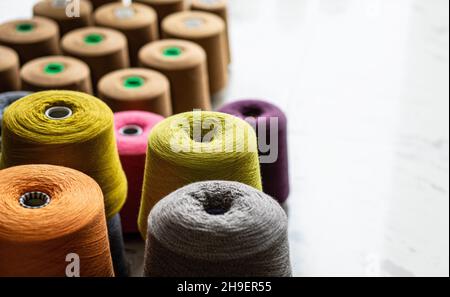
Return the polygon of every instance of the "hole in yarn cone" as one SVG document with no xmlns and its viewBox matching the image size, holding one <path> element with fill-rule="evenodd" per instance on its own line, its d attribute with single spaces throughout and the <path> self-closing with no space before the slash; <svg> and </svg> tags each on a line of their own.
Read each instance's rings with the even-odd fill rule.
<svg viewBox="0 0 450 297">
<path fill-rule="evenodd" d="M 247 117 L 258 117 L 262 114 L 262 110 L 260 108 L 256 107 L 246 107 L 242 110 L 242 114 Z"/>
<path fill-rule="evenodd" d="M 190 138 L 194 141 L 200 143 L 208 143 L 212 141 L 213 141 L 216 130 L 215 127 L 209 128 L 206 129 L 202 127 L 200 123 L 192 123 L 191 125 Z"/>
<path fill-rule="evenodd" d="M 21 23 L 16 26 L 16 30 L 19 32 L 24 32 L 22 33 L 30 32 L 34 30 L 34 25 L 30 23 Z"/>
<path fill-rule="evenodd" d="M 222 215 L 226 213 L 227 211 L 226 209 L 220 208 L 205 208 L 205 211 L 210 214 L 213 215 Z"/>
<path fill-rule="evenodd" d="M 163 54 L 164 56 L 169 57 L 177 57 L 181 55 L 182 53 L 182 52 L 181 48 L 177 47 L 170 47 L 165 49 L 164 48 Z"/>
<path fill-rule="evenodd" d="M 94 45 L 98 44 L 102 42 L 104 38 L 102 35 L 98 34 L 90 34 L 86 36 L 85 36 L 84 40 L 86 44 L 93 45 Z"/>
<path fill-rule="evenodd" d="M 201 191 L 189 194 L 196 199 L 202 204 L 205 211 L 206 212 L 211 215 L 223 215 L 227 213 L 231 208 L 234 200 L 237 198 L 236 193 L 233 194 L 232 192 L 224 189 L 210 189 L 206 188 Z"/>
<path fill-rule="evenodd" d="M 140 126 L 136 125 L 127 125 L 118 130 L 120 134 L 126 136 L 135 136 L 142 135 L 143 131 L 143 130 Z"/>
<path fill-rule="evenodd" d="M 67 0 L 53 0 L 52 2 L 52 6 L 56 8 L 65 8 L 67 5 Z"/>
<path fill-rule="evenodd" d="M 45 111 L 45 115 L 50 119 L 55 120 L 62 120 L 70 117 L 71 115 L 72 117 L 72 111 L 70 108 L 62 106 L 57 106 L 49 108 Z"/>
<path fill-rule="evenodd" d="M 124 87 L 127 88 L 138 88 L 144 85 L 145 82 L 143 78 L 138 76 L 132 76 L 134 77 L 130 77 L 126 79 L 125 79 L 124 83 Z"/>
<path fill-rule="evenodd" d="M 59 63 L 50 63 L 46 65 L 44 69 L 44 72 L 51 75 L 57 74 L 63 72 L 65 67 L 63 64 Z"/>
<path fill-rule="evenodd" d="M 222 200 L 222 195 L 216 195 L 218 196 L 210 197 L 204 204 L 204 208 L 207 213 L 211 215 L 223 215 L 227 213 L 230 210 L 231 206 L 231 200 L 226 199 Z"/>
<path fill-rule="evenodd" d="M 216 4 L 220 2 L 220 0 L 201 0 L 201 3 L 208 5 L 212 5 Z"/>
<path fill-rule="evenodd" d="M 50 196 L 44 193 L 40 192 L 29 192 L 27 193 L 26 193 L 20 197 L 19 202 L 23 208 L 36 209 L 42 208 L 46 206 L 50 203 L 51 199 Z"/>
<path fill-rule="evenodd" d="M 189 18 L 184 21 L 185 26 L 189 28 L 197 28 L 202 26 L 204 22 L 202 19 L 198 18 Z"/>
<path fill-rule="evenodd" d="M 117 18 L 120 19 L 127 19 L 132 18 L 135 14 L 135 12 L 133 8 L 131 7 L 126 6 L 122 7 L 115 9 L 114 13 Z"/>
</svg>

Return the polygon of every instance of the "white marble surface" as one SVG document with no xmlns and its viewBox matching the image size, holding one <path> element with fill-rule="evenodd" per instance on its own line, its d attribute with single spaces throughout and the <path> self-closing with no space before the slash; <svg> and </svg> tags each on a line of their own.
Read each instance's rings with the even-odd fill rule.
<svg viewBox="0 0 450 297">
<path fill-rule="evenodd" d="M 233 51 L 232 79 L 223 101 L 252 97 L 265 98 L 277 104 L 285 110 L 290 120 L 290 142 L 292 189 L 289 205 L 291 252 L 295 276 L 449 276 L 449 11 L 449 0 L 230 0 L 230 16 Z M 2 0 L 0 4 L 0 20 L 29 15 L 33 1 L 23 0 L 8 1 Z"/>
</svg>

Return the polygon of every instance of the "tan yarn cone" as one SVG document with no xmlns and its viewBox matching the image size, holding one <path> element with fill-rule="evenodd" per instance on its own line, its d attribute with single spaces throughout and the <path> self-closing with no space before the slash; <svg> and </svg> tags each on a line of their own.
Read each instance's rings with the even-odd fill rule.
<svg viewBox="0 0 450 297">
<path fill-rule="evenodd" d="M 19 68 L 19 58 L 16 52 L 11 49 L 6 47 L 0 46 L 0 93 L 10 91 L 16 91 L 20 89 Z"/>
<path fill-rule="evenodd" d="M 113 71 L 129 67 L 129 60 L 126 37 L 118 31 L 112 29 L 96 27 L 89 27 L 75 30 L 65 35 L 62 41 L 62 48 L 65 54 L 75 57 L 85 62 L 90 67 L 92 79 L 92 84 L 95 89 L 99 80 L 105 75 Z"/>
<path fill-rule="evenodd" d="M 151 8 L 145 5 L 134 3 L 130 6 L 125 6 L 121 3 L 113 3 L 102 6 L 95 12 L 95 21 L 97 25 L 114 29 L 121 31 L 127 38 L 131 65 L 138 66 L 138 53 L 141 47 L 150 42 L 157 40 L 159 36 L 157 18 L 156 12 Z"/>
<path fill-rule="evenodd" d="M 10 21 L 0 25 L 0 44 L 11 48 L 15 50 L 19 56 L 22 65 L 31 60 L 39 57 L 51 55 L 56 55 L 60 54 L 59 39 L 59 30 L 57 24 L 52 20 L 40 17 L 32 17 L 34 18 Z"/>
<path fill-rule="evenodd" d="M 162 25 L 163 35 L 166 38 L 176 38 L 189 40 L 198 44 L 204 49 L 207 54 L 210 90 L 211 94 L 215 94 L 225 88 L 228 80 L 227 59 L 227 52 L 225 28 L 225 24 L 223 20 L 215 15 L 203 12 L 186 11 L 171 15 L 164 20 Z"/>
<path fill-rule="evenodd" d="M 80 0 L 80 13 L 79 17 L 69 17 L 66 12 L 67 5 L 65 0 L 43 0 L 35 4 L 33 8 L 33 15 L 38 16 L 45 17 L 54 20 L 58 24 L 61 36 L 75 29 L 89 26 L 93 26 L 92 13 L 93 10 L 92 5 L 89 1 L 85 0 Z"/>
<path fill-rule="evenodd" d="M 130 110 L 140 110 L 147 111 L 159 114 L 165 117 L 172 115 L 172 109 L 170 95 L 170 88 L 168 79 L 161 73 L 147 69 L 137 68 L 130 68 L 113 72 L 103 77 L 100 81 L 98 87 L 98 96 L 108 104 L 111 109 L 115 112 Z"/>
<path fill-rule="evenodd" d="M 194 109 L 211 110 L 211 105 L 208 86 L 208 78 L 206 62 L 206 55 L 203 49 L 194 43 L 182 40 L 161 40 L 150 44 L 142 48 L 139 54 L 140 62 L 142 66 L 156 70 L 164 74 L 170 80 L 173 111 L 175 114 L 190 111 Z"/>
<path fill-rule="evenodd" d="M 191 9 L 197 11 L 202 11 L 212 13 L 218 16 L 224 20 L 226 27 L 226 38 L 228 55 L 227 59 L 229 65 L 231 62 L 231 50 L 229 34 L 228 17 L 228 5 L 227 0 L 191 0 Z"/>
<path fill-rule="evenodd" d="M 140 3 L 141 3 L 151 7 L 155 10 L 158 16 L 158 22 L 160 30 L 160 33 L 162 33 L 161 26 L 161 24 L 164 19 L 165 18 L 171 14 L 182 11 L 187 9 L 187 6 L 185 0 L 136 0 L 133 2 Z"/>
<path fill-rule="evenodd" d="M 23 88 L 32 91 L 38 91 L 58 89 L 59 90 L 72 90 L 92 94 L 92 88 L 89 67 L 83 62 L 75 58 L 60 56 L 51 56 L 47 57 L 39 58 L 29 62 L 22 67 L 20 75 L 21 77 Z"/>
</svg>

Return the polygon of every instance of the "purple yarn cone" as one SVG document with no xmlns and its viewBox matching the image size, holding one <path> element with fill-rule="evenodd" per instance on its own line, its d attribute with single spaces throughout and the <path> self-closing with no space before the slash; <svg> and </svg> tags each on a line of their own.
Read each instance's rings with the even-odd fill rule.
<svg viewBox="0 0 450 297">
<path fill-rule="evenodd" d="M 287 132 L 287 120 L 285 114 L 277 107 L 270 103 L 259 100 L 241 100 L 226 105 L 219 109 L 219 112 L 227 113 L 246 120 L 251 124 L 255 125 L 259 137 L 263 131 L 260 131 L 262 125 L 265 121 L 266 139 L 265 143 L 268 144 L 270 139 L 269 134 L 271 123 L 270 118 L 278 118 L 278 157 L 275 162 L 271 163 L 261 162 L 261 169 L 264 192 L 274 198 L 280 203 L 284 203 L 288 198 L 290 190 L 289 180 L 288 157 Z M 261 143 L 259 142 L 260 156 L 267 155 L 270 153 L 262 151 Z M 256 118 L 256 122 L 250 118 L 249 117 Z"/>
</svg>

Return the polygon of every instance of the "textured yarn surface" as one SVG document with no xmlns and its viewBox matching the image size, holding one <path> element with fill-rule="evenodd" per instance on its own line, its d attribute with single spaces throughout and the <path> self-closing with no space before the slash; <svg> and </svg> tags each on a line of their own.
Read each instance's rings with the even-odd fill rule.
<svg viewBox="0 0 450 297">
<path fill-rule="evenodd" d="M 59 43 L 59 29 L 57 23 L 50 19 L 36 16 L 32 18 L 18 19 L 13 20 L 0 24 L 0 45 L 8 47 L 14 50 L 18 54 L 21 65 L 22 65 L 36 58 L 46 56 L 55 55 L 59 55 L 61 51 Z M 24 27 L 25 31 L 19 29 Z"/>
<path fill-rule="evenodd" d="M 156 124 L 164 119 L 162 116 L 148 112 L 138 111 L 128 111 L 124 112 L 115 113 L 115 124 L 116 136 L 119 153 L 123 168 L 126 174 L 128 182 L 128 193 L 127 200 L 121 212 L 122 224 L 124 233 L 138 233 L 137 223 L 140 203 L 141 199 L 144 171 L 148 140 L 148 137 L 152 129 Z M 127 127 L 132 129 L 138 127 L 142 129 L 141 133 L 130 135 L 125 134 Z"/>
<path fill-rule="evenodd" d="M 219 111 L 247 120 L 252 125 L 256 128 L 258 137 L 264 137 L 259 139 L 259 146 L 260 156 L 265 157 L 271 154 L 276 155 L 276 160 L 269 162 L 261 162 L 261 167 L 263 186 L 264 192 L 276 199 L 282 204 L 287 200 L 290 191 L 289 174 L 288 149 L 287 128 L 287 118 L 281 109 L 271 103 L 261 100 L 249 99 L 251 100 L 241 100 L 230 103 L 219 109 Z M 277 119 L 277 126 L 273 125 L 272 119 Z M 270 151 L 265 147 L 270 144 Z M 276 136 L 277 141 L 273 141 Z M 276 154 L 274 149 L 277 149 Z"/>
<path fill-rule="evenodd" d="M 47 0 L 42 0 L 33 5 L 33 15 L 38 16 L 45 17 L 54 20 L 58 25 L 60 33 L 60 36 L 62 36 L 69 32 L 78 28 L 89 26 L 93 26 L 92 14 L 93 8 L 89 0 L 83 0 L 79 1 L 79 16 L 75 17 L 71 17 L 67 15 L 66 11 L 69 5 L 69 1 Z"/>
<path fill-rule="evenodd" d="M 0 93 L 20 90 L 21 88 L 19 76 L 19 67 L 20 69 L 19 61 L 19 57 L 17 53 L 13 49 L 0 45 Z"/>
<path fill-rule="evenodd" d="M 7 107 L 13 103 L 21 98 L 30 94 L 29 92 L 20 91 L 17 91 L 13 92 L 8 92 L 0 94 L 0 153 L 1 151 L 1 145 L 2 141 L 1 137 L 2 133 L 2 124 L 4 111 L 5 111 Z"/>
<path fill-rule="evenodd" d="M 126 178 L 121 166 L 114 134 L 113 113 L 102 101 L 94 97 L 83 93 L 67 91 L 46 91 L 32 94 L 10 105 L 4 114 L 3 127 L 3 149 L 0 164 L 0 168 L 29 164 L 47 164 L 64 166 L 78 170 L 92 177 L 101 187 L 104 195 L 106 214 L 108 219 L 118 213 L 125 202 L 127 190 Z M 72 115 L 64 119 L 55 120 L 48 118 L 45 114 L 48 108 L 63 106 L 68 108 L 72 111 Z"/>
<path fill-rule="evenodd" d="M 147 158 L 139 220 L 139 230 L 144 238 L 147 233 L 147 221 L 148 215 L 153 206 L 161 199 L 172 192 L 188 184 L 199 181 L 212 180 L 221 180 L 238 181 L 258 189 L 262 189 L 256 135 L 252 127 L 244 121 L 230 115 L 214 112 L 187 112 L 170 117 L 155 126 L 149 138 Z M 180 151 L 180 147 L 185 148 Z"/>
<path fill-rule="evenodd" d="M 3 114 L 7 107 L 16 101 L 30 94 L 30 92 L 20 91 L 15 91 L 13 92 L 8 92 L 0 94 L 0 126 L 1 128 L 1 123 L 3 119 Z"/>
<path fill-rule="evenodd" d="M 101 190 L 92 178 L 80 172 L 64 167 L 45 165 L 27 165 L 0 170 L 0 276 L 66 276 L 66 268 L 69 264 L 66 260 L 67 254 L 78 254 L 80 262 L 80 276 L 110 277 L 114 276 L 108 240 L 106 221 L 104 211 L 103 196 Z M 19 202 L 19 198 L 28 192 L 42 192 L 49 196 L 51 200 L 46 207 L 34 209 L 25 208 Z"/>
<path fill-rule="evenodd" d="M 209 79 L 209 88 L 212 96 L 225 88 L 229 80 L 228 69 L 228 52 L 225 25 L 224 21 L 219 17 L 211 13 L 196 11 L 184 11 L 176 13 L 170 15 L 164 19 L 161 26 L 164 39 L 179 39 L 188 40 L 196 43 L 202 47 L 207 54 L 207 63 Z M 188 25 L 192 22 L 197 23 L 198 20 L 202 20 L 196 26 Z"/>
<path fill-rule="evenodd" d="M 287 277 L 291 275 L 287 229 L 287 216 L 277 202 L 267 195 L 249 186 L 240 183 L 220 181 L 210 181 L 191 184 L 176 191 L 160 201 L 151 211 L 148 221 L 149 228 L 147 242 L 144 274 L 148 276 L 163 277 Z"/>
</svg>

